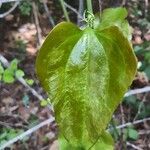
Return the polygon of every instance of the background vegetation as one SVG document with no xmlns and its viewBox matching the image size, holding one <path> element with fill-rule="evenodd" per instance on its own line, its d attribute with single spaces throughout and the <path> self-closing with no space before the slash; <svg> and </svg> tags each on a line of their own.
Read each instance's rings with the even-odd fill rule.
<svg viewBox="0 0 150 150">
<path fill-rule="evenodd" d="M 45 93 L 40 86 L 35 74 L 35 60 L 39 47 L 50 30 L 58 23 L 64 20 L 70 20 L 80 26 L 84 24 L 82 17 L 83 13 L 86 8 L 86 6 L 83 0 L 66 0 L 64 4 L 67 9 L 67 13 L 63 11 L 61 1 L 57 0 L 26 0 L 4 3 L 8 0 L 2 0 L 2 6 L 0 3 L 0 149 L 6 147 L 9 149 L 21 150 L 25 149 L 38 150 L 56 149 L 57 143 L 57 126 L 53 117 L 53 113 L 49 104 L 50 102 Z M 129 91 L 125 96 L 122 104 L 120 104 L 113 117 L 108 127 L 116 143 L 115 150 L 131 150 L 135 149 L 140 150 L 150 150 L 150 66 L 150 5 L 148 0 L 107 0 L 103 1 L 93 0 L 94 13 L 109 7 L 125 6 L 129 12 L 128 19 L 133 29 L 133 36 L 132 41 L 134 49 L 138 59 L 138 71 Z M 12 8 L 14 8 L 12 12 L 6 12 Z M 19 138 L 18 135 L 22 135 Z"/>
</svg>

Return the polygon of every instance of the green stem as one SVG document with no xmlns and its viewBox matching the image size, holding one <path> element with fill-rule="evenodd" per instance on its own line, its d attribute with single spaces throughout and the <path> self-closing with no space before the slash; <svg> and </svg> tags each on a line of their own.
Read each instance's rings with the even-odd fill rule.
<svg viewBox="0 0 150 150">
<path fill-rule="evenodd" d="M 67 21 L 70 22 L 70 19 L 67 11 L 64 3 L 64 0 L 60 0 L 61 5 L 63 10 L 64 15 Z"/>
<path fill-rule="evenodd" d="M 87 0 L 87 10 L 91 13 L 93 14 L 92 1 L 93 0 Z"/>
</svg>

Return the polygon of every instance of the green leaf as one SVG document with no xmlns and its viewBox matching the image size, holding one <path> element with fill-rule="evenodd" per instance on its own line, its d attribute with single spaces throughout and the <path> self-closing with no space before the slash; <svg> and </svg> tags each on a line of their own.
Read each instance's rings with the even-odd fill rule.
<svg viewBox="0 0 150 150">
<path fill-rule="evenodd" d="M 105 145 L 103 150 L 107 150 L 107 142 L 112 143 L 110 139 L 105 140 L 104 132 L 110 120 L 112 115 L 131 83 L 135 75 L 137 64 L 130 42 L 128 40 L 117 26 L 110 26 L 102 30 L 99 28 L 92 29 L 88 27 L 81 31 L 75 24 L 63 22 L 59 24 L 50 32 L 41 48 L 36 61 L 36 69 L 40 82 L 48 93 L 54 108 L 56 118 L 60 131 L 59 139 L 62 150 L 65 150 L 68 145 L 76 150 L 85 149 L 89 149 L 92 145 L 94 150 L 100 150 L 95 145 Z M 66 143 L 64 148 L 61 143 Z M 111 145 L 109 150 L 113 149 Z"/>
<path fill-rule="evenodd" d="M 112 138 L 110 134 L 104 131 L 103 133 L 102 131 L 102 136 L 99 137 L 95 143 L 93 143 L 93 145 L 90 145 L 92 146 L 87 149 L 94 150 L 113 150 L 114 148 L 114 143 Z M 62 136 L 63 137 L 59 137 L 60 147 L 62 150 L 85 150 L 85 149 L 82 145 L 74 146 L 70 144 L 68 144 L 67 140 Z"/>
<path fill-rule="evenodd" d="M 126 141 L 128 137 L 128 130 L 129 129 L 125 128 L 123 130 L 123 136 L 122 134 L 123 138 L 123 141 Z"/>
<path fill-rule="evenodd" d="M 31 12 L 32 8 L 30 1 L 29 2 L 25 0 L 24 0 L 22 1 L 21 2 L 21 3 L 19 7 L 20 10 L 22 15 L 25 16 L 29 16 Z"/>
<path fill-rule="evenodd" d="M 13 83 L 15 81 L 12 71 L 10 69 L 6 69 L 4 72 L 3 77 L 3 81 L 6 83 Z"/>
<path fill-rule="evenodd" d="M 34 80 L 32 79 L 25 79 L 25 81 L 26 81 L 28 85 L 32 86 L 34 84 Z"/>
<path fill-rule="evenodd" d="M 17 71 L 18 60 L 17 59 L 13 59 L 15 60 L 11 61 L 10 66 L 5 70 L 3 74 L 3 78 L 2 78 L 5 83 L 13 83 L 15 80 L 14 76 L 15 74 L 16 69 Z M 18 72 L 17 74 L 19 74 Z"/>
<path fill-rule="evenodd" d="M 139 137 L 138 133 L 135 129 L 131 128 L 128 128 L 128 138 L 132 139 L 133 140 L 137 140 Z"/>
<path fill-rule="evenodd" d="M 40 103 L 41 106 L 44 107 L 48 105 L 48 104 L 47 100 L 42 100 Z"/>
<path fill-rule="evenodd" d="M 7 140 L 0 140 L 0 144 L 2 145 L 8 142 Z"/>
<path fill-rule="evenodd" d="M 3 74 L 4 70 L 4 69 L 1 63 L 0 64 L 0 75 Z"/>
<path fill-rule="evenodd" d="M 125 98 L 124 100 L 125 104 L 129 105 L 130 106 L 135 106 L 137 102 L 137 97 L 133 95 L 130 96 Z"/>
<path fill-rule="evenodd" d="M 99 30 L 102 30 L 110 27 L 111 26 L 115 26 L 119 27 L 119 31 L 120 29 L 126 38 L 127 37 L 130 41 L 132 37 L 131 34 L 131 32 L 132 30 L 128 23 L 125 19 L 127 16 L 127 10 L 125 8 L 119 7 L 117 8 L 111 8 L 105 9 L 101 15 L 98 12 L 96 15 L 95 24 L 95 28 L 99 28 Z"/>
<path fill-rule="evenodd" d="M 11 61 L 9 68 L 12 73 L 13 73 L 17 70 L 17 66 L 19 61 L 16 59 L 15 59 Z"/>
<path fill-rule="evenodd" d="M 16 77 L 19 78 L 24 76 L 25 75 L 23 71 L 19 69 L 15 72 Z"/>
</svg>

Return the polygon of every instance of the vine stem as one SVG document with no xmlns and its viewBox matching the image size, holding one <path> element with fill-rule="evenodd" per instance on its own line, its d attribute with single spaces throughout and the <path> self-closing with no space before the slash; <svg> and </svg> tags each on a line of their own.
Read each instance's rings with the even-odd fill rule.
<svg viewBox="0 0 150 150">
<path fill-rule="evenodd" d="M 17 5 L 18 6 L 20 2 L 20 0 L 16 0 L 13 6 L 12 5 L 12 9 L 11 7 L 7 12 L 0 14 L 0 18 L 3 18 L 9 14 L 16 9 Z M 0 0 L 0 5 L 1 5 L 6 2 Z M 10 2 L 9 0 L 8 2 Z"/>
<path fill-rule="evenodd" d="M 67 11 L 66 8 L 64 1 L 65 0 L 60 0 L 61 5 L 63 10 L 64 15 L 67 21 L 70 22 L 70 19 Z"/>
<path fill-rule="evenodd" d="M 94 14 L 93 13 L 92 0 L 87 0 L 87 9 L 90 13 Z"/>
</svg>

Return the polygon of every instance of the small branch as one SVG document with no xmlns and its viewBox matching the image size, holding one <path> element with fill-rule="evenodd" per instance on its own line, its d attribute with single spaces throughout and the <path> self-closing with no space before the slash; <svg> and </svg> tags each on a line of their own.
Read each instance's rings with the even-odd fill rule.
<svg viewBox="0 0 150 150">
<path fill-rule="evenodd" d="M 7 128 L 11 128 L 11 126 L 7 123 L 0 121 L 0 125 L 5 126 Z"/>
<path fill-rule="evenodd" d="M 136 150 L 144 150 L 140 148 L 133 144 L 129 142 L 126 142 L 127 145 L 135 149 Z"/>
<path fill-rule="evenodd" d="M 14 5 L 11 7 L 13 8 L 11 8 L 6 12 L 2 14 L 0 14 L 0 18 L 3 18 L 9 14 L 16 9 L 17 5 L 18 6 L 20 2 L 20 0 L 19 0 L 17 1 L 16 1 Z M 0 1 L 1 5 L 3 2 Z"/>
<path fill-rule="evenodd" d="M 5 114 L 7 113 L 2 113 L 4 114 L 0 114 L 0 117 L 8 117 L 6 118 L 10 117 L 15 119 L 19 119 L 23 121 L 24 123 L 29 124 L 29 122 L 25 120 L 20 116 L 15 114 L 9 113 Z"/>
<path fill-rule="evenodd" d="M 143 98 L 139 105 L 137 113 L 134 118 L 133 121 L 135 121 L 138 117 L 141 112 L 142 108 L 143 105 L 146 100 L 146 98 L 148 94 L 149 93 L 146 93 Z"/>
<path fill-rule="evenodd" d="M 122 0 L 121 6 L 125 6 L 126 2 L 126 0 Z"/>
<path fill-rule="evenodd" d="M 150 135 L 150 130 L 142 130 L 137 133 L 140 135 L 145 135 L 143 134 Z"/>
<path fill-rule="evenodd" d="M 64 2 L 65 6 L 71 10 L 78 15 L 80 19 L 83 19 L 82 15 L 80 15 L 78 11 L 74 8 L 68 4 Z"/>
<path fill-rule="evenodd" d="M 98 0 L 99 4 L 100 17 L 101 20 L 102 7 L 102 1 L 100 0 Z"/>
<path fill-rule="evenodd" d="M 43 5 L 45 10 L 50 23 L 52 26 L 53 28 L 55 25 L 54 20 L 48 8 L 47 3 L 43 0 L 42 3 L 43 1 Z"/>
<path fill-rule="evenodd" d="M 147 16 L 149 3 L 148 0 L 145 0 L 145 18 Z"/>
<path fill-rule="evenodd" d="M 121 120 L 122 122 L 120 123 L 124 124 L 125 122 L 125 117 L 124 119 L 125 114 L 124 116 L 124 110 L 122 104 L 120 104 L 120 108 L 121 116 Z"/>
<path fill-rule="evenodd" d="M 14 2 L 21 1 L 19 0 L 0 0 L 1 3 L 5 3 Z"/>
<path fill-rule="evenodd" d="M 133 121 L 135 122 L 130 122 L 117 126 L 116 125 L 116 129 L 120 129 L 125 128 L 129 126 L 138 124 L 148 121 L 150 121 L 150 118 L 144 118 L 144 119 Z M 114 130 L 111 128 L 109 129 L 107 130 L 109 131 Z"/>
<path fill-rule="evenodd" d="M 0 7 L 1 9 L 2 4 L 0 1 Z"/>
<path fill-rule="evenodd" d="M 129 96 L 138 94 L 143 93 L 150 92 L 150 86 L 145 87 L 140 89 L 131 90 L 127 92 L 124 96 L 124 97 L 128 97 Z"/>
<path fill-rule="evenodd" d="M 29 92 L 30 90 L 32 94 L 40 100 L 43 100 L 43 97 L 37 93 L 34 89 L 29 86 L 23 78 L 17 78 L 19 82 L 23 84 L 25 87 L 29 89 Z"/>
<path fill-rule="evenodd" d="M 83 15 L 84 9 L 84 1 L 83 0 L 79 0 L 79 4 L 78 15 L 77 13 L 78 17 L 77 15 L 78 20 L 77 18 L 77 23 L 80 27 L 81 23 L 81 19 Z"/>
<path fill-rule="evenodd" d="M 28 130 L 14 138 L 10 140 L 4 144 L 0 146 L 0 150 L 5 149 L 5 148 L 10 146 L 12 144 L 20 140 L 21 140 L 27 136 L 31 135 L 31 134 L 44 126 L 45 126 L 52 123 L 54 120 L 54 118 L 52 117 L 48 119 L 39 124 L 32 128 Z"/>
<path fill-rule="evenodd" d="M 37 8 L 35 2 L 32 2 L 32 5 L 34 17 L 37 31 L 38 43 L 39 43 L 38 46 L 41 46 L 42 42 L 41 28 L 40 27 L 38 17 Z"/>
<path fill-rule="evenodd" d="M 64 0 L 60 0 L 61 6 L 63 10 L 64 15 L 67 21 L 70 22 L 70 19 L 67 11 L 64 3 Z"/>
</svg>

